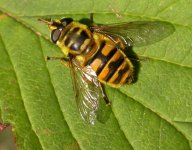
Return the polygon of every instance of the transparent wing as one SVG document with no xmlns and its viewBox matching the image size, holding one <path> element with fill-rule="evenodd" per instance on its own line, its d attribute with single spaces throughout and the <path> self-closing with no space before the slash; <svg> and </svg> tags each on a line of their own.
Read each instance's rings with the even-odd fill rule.
<svg viewBox="0 0 192 150">
<path fill-rule="evenodd" d="M 167 22 L 155 21 L 138 21 L 134 22 L 124 23 L 119 24 L 103 25 L 98 26 L 94 26 L 92 27 L 94 31 L 110 35 L 113 37 L 116 36 L 120 37 L 125 41 L 128 46 L 142 46 L 151 44 L 161 40 L 165 38 L 171 34 L 175 31 L 175 29 L 173 25 Z"/>
<path fill-rule="evenodd" d="M 97 117 L 97 115 L 99 104 L 100 101 L 103 100 L 102 92 L 101 90 L 99 81 L 97 80 L 97 76 L 90 66 L 85 67 L 82 69 L 76 61 L 77 60 L 73 59 L 71 61 L 71 69 L 73 82 L 75 93 L 76 91 L 76 100 L 78 108 L 80 112 L 81 116 L 87 123 L 94 124 Z"/>
</svg>

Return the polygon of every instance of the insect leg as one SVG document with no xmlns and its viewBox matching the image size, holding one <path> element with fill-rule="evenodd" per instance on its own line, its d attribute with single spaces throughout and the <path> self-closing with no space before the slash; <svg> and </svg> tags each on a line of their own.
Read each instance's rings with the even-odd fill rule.
<svg viewBox="0 0 192 150">
<path fill-rule="evenodd" d="M 104 85 L 100 83 L 98 84 L 100 84 L 100 88 L 102 93 L 103 98 L 107 106 L 111 105 L 111 103 L 106 95 L 104 88 Z"/>
<path fill-rule="evenodd" d="M 136 61 L 136 62 L 147 61 L 148 59 L 147 57 L 142 57 L 142 56 L 140 56 L 138 57 L 137 55 L 134 56 L 132 55 L 132 56 L 128 56 L 129 59 L 133 61 Z M 136 56 L 136 57 L 135 56 Z"/>
<path fill-rule="evenodd" d="M 45 60 L 47 61 L 52 60 L 59 60 L 68 61 L 69 59 L 65 57 L 52 57 L 46 56 Z"/>
<path fill-rule="evenodd" d="M 47 61 L 52 60 L 60 60 L 62 64 L 63 64 L 67 67 L 69 67 L 69 58 L 65 57 L 52 57 L 46 56 L 45 60 Z"/>
</svg>

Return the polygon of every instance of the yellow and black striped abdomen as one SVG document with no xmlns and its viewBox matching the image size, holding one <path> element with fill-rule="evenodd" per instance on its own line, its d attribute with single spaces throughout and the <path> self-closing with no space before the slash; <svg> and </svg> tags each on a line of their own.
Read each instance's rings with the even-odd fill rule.
<svg viewBox="0 0 192 150">
<path fill-rule="evenodd" d="M 90 65 L 96 73 L 100 82 L 108 84 L 114 87 L 117 87 L 125 83 L 130 83 L 131 81 L 132 76 L 133 72 L 133 68 L 132 64 L 119 47 L 112 41 L 106 37 L 104 37 L 98 33 L 93 33 L 98 35 L 92 37 L 97 37 L 97 39 L 95 39 L 95 44 L 92 44 L 92 47 L 95 47 L 97 47 L 97 51 L 93 48 L 92 49 L 92 51 L 95 51 L 95 52 L 89 59 L 86 64 L 86 65 Z M 98 45 L 99 46 L 95 46 L 98 42 L 96 41 L 100 41 Z M 91 52 L 90 50 L 89 54 Z"/>
</svg>

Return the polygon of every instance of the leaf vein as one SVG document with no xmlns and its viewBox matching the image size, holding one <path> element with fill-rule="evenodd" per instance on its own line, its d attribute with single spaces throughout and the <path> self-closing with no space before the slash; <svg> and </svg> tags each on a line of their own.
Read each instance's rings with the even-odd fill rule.
<svg viewBox="0 0 192 150">
<path fill-rule="evenodd" d="M 113 107 L 111 107 L 112 109 L 112 111 L 118 123 L 119 128 L 122 132 L 125 138 L 132 148 L 134 149 L 133 145 L 132 144 L 129 140 L 125 133 L 124 132 L 124 131 L 121 127 L 119 122 L 118 117 L 117 118 L 114 112 Z"/>
<path fill-rule="evenodd" d="M 166 60 L 153 57 L 142 55 L 137 55 L 140 57 L 145 57 L 145 58 L 153 60 L 160 61 L 171 64 L 175 65 L 189 69 L 192 69 L 192 66 L 190 66 L 179 64 L 175 62 L 173 62 Z"/>
<path fill-rule="evenodd" d="M 78 142 L 74 136 L 72 130 L 71 131 L 70 127 L 67 122 L 65 118 L 65 116 L 61 108 L 61 104 L 59 103 L 59 99 L 57 95 L 57 91 L 56 93 L 55 89 L 51 76 L 48 68 L 47 65 L 45 65 L 46 69 L 47 70 L 50 82 L 51 85 L 55 96 L 57 100 L 56 99 L 59 109 L 60 113 L 61 111 L 62 117 L 64 121 L 67 125 L 69 129 L 72 136 L 78 144 L 80 146 Z M 40 38 L 41 37 L 38 37 L 39 41 L 38 39 L 40 47 L 43 54 L 43 49 L 42 44 Z"/>
<path fill-rule="evenodd" d="M 160 113 L 149 107 L 145 104 L 139 100 L 138 100 L 124 92 L 119 89 L 118 91 L 123 94 L 132 99 L 140 104 L 145 108 L 146 108 L 158 116 L 163 120 L 164 120 L 172 126 L 179 132 L 189 141 L 190 139 L 191 138 L 187 136 L 187 135 L 174 125 L 174 123 L 168 118 L 164 116 L 162 116 L 164 115 Z"/>
<path fill-rule="evenodd" d="M 17 81 L 20 94 L 22 100 L 21 100 L 25 111 L 26 113 L 27 118 L 29 122 L 31 128 L 34 133 L 34 136 L 35 134 L 37 138 L 39 142 L 39 143 L 43 150 L 43 146 L 38 135 L 36 133 L 33 127 L 32 123 L 30 119 L 25 105 L 24 100 L 22 93 L 22 88 L 21 90 L 19 78 L 17 74 L 17 72 L 14 66 L 10 55 L 8 51 L 4 41 L 1 35 L 1 32 L 0 34 L 0 39 L 2 42 L 3 46 L 6 51 L 7 54 L 12 67 L 13 67 L 14 75 L 15 73 L 16 81 Z"/>
<path fill-rule="evenodd" d="M 50 17 L 48 18 L 53 17 L 58 17 L 68 15 L 90 15 L 87 13 L 91 13 L 89 12 L 81 12 L 83 13 L 77 12 L 71 12 L 59 14 L 42 15 L 30 15 L 32 16 L 26 15 L 28 16 L 24 15 L 19 15 L 12 17 L 14 16 L 8 12 L 3 11 L 3 10 L 1 7 L 0 10 L 1 11 L 6 14 L 7 14 L 13 18 L 15 19 L 14 17 L 24 17 L 28 18 L 45 17 L 45 18 Z M 145 19 L 156 20 L 166 22 L 168 22 L 174 25 L 183 27 L 188 28 L 191 30 L 192 29 L 192 25 L 188 24 L 182 24 L 178 23 L 168 20 L 164 19 L 154 16 L 155 17 L 147 16 L 138 14 L 134 14 L 128 13 L 130 14 L 125 13 L 125 14 L 123 13 L 121 14 L 125 16 L 136 17 L 140 19 Z M 90 12 L 98 15 L 115 15 L 115 13 L 113 12 Z"/>
<path fill-rule="evenodd" d="M 156 17 L 161 13 L 165 12 L 167 9 L 172 8 L 170 7 L 178 3 L 180 1 L 176 0 L 174 1 L 165 7 L 160 10 L 159 11 L 155 16 Z"/>
</svg>

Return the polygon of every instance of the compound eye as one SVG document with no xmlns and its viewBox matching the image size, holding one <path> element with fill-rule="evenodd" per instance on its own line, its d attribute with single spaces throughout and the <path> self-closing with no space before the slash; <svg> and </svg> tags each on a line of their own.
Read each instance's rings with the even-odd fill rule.
<svg viewBox="0 0 192 150">
<path fill-rule="evenodd" d="M 71 18 L 64 18 L 60 20 L 60 21 L 64 27 L 73 21 L 73 19 Z"/>
<path fill-rule="evenodd" d="M 62 29 L 61 31 L 61 29 L 56 29 L 52 31 L 51 34 L 51 39 L 53 43 L 56 43 L 59 38 L 61 34 Z"/>
</svg>

